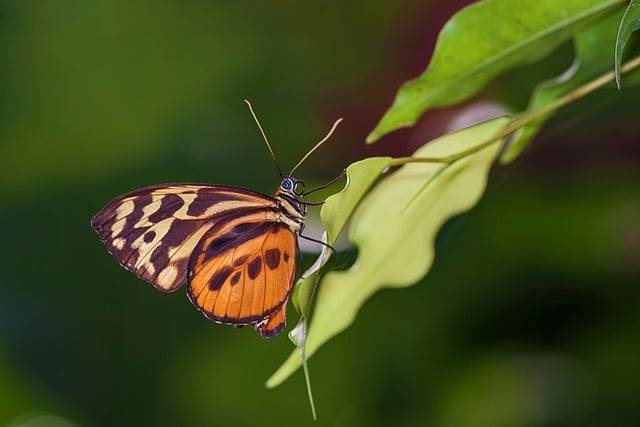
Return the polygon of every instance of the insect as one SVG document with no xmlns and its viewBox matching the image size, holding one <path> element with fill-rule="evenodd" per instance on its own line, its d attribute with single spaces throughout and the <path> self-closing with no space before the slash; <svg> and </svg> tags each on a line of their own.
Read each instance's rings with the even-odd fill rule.
<svg viewBox="0 0 640 427">
<path fill-rule="evenodd" d="M 206 317 L 218 323 L 238 326 L 251 325 L 265 338 L 279 334 L 286 325 L 286 309 L 296 276 L 298 261 L 298 236 L 322 244 L 326 244 L 302 234 L 308 203 L 304 201 L 304 196 L 334 183 L 340 176 L 325 186 L 306 192 L 302 181 L 291 175 L 308 157 L 330 137 L 342 119 L 337 120 L 327 135 L 300 160 L 288 175 L 284 176 L 272 149 L 249 101 L 245 100 L 280 174 L 281 183 L 273 198 L 242 188 L 230 186 L 182 183 L 158 185 L 142 188 L 113 199 L 92 219 L 91 224 L 108 250 L 124 268 L 164 292 L 173 292 L 185 284 L 188 298 Z"/>
</svg>

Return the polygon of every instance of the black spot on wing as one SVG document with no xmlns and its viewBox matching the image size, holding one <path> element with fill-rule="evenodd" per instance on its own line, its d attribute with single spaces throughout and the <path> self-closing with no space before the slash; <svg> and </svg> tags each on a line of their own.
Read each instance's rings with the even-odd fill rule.
<svg viewBox="0 0 640 427">
<path fill-rule="evenodd" d="M 232 268 L 227 266 L 222 268 L 215 273 L 211 279 L 209 283 L 209 289 L 213 291 L 219 290 L 232 272 L 234 272 Z"/>
<path fill-rule="evenodd" d="M 236 285 L 239 281 L 241 276 L 242 276 L 242 272 L 240 271 L 238 271 L 231 277 L 230 284 L 232 286 Z"/>
<path fill-rule="evenodd" d="M 242 265 L 246 262 L 249 257 L 249 255 L 243 255 L 235 259 L 233 263 L 234 267 L 238 267 Z"/>
<path fill-rule="evenodd" d="M 249 278 L 253 280 L 254 279 L 259 275 L 262 268 L 262 258 L 259 256 L 253 260 L 249 263 L 248 268 L 248 274 Z"/>
<path fill-rule="evenodd" d="M 155 231 L 152 230 L 144 234 L 143 239 L 145 243 L 150 243 L 154 239 L 156 235 Z"/>
<path fill-rule="evenodd" d="M 279 249 L 275 248 L 271 249 L 268 249 L 265 253 L 265 262 L 269 269 L 273 270 L 277 268 L 279 266 L 281 254 Z"/>
</svg>

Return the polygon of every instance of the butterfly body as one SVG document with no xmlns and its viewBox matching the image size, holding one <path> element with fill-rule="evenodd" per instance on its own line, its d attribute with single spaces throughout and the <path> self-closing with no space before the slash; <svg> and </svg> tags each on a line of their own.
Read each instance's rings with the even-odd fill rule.
<svg viewBox="0 0 640 427">
<path fill-rule="evenodd" d="M 295 280 L 298 250 L 297 235 L 303 228 L 307 211 L 302 194 L 303 183 L 292 177 L 285 177 L 273 198 L 238 187 L 197 184 L 170 184 L 148 187 L 121 196 L 113 200 L 92 219 L 92 225 L 109 251 L 123 267 L 165 292 L 173 292 L 186 283 L 188 299 L 207 317 L 217 322 L 238 326 L 252 324 L 264 338 L 279 334 L 286 324 L 286 306 Z"/>
</svg>

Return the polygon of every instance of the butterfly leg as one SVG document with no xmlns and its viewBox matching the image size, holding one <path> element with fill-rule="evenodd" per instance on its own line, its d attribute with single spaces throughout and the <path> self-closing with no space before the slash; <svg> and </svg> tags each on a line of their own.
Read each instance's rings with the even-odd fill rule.
<svg viewBox="0 0 640 427">
<path fill-rule="evenodd" d="M 324 242 L 320 240 L 315 239 L 304 235 L 299 232 L 298 235 L 299 237 L 309 241 L 317 243 L 326 247 L 333 251 L 335 254 L 336 252 L 335 248 L 331 245 Z"/>
</svg>

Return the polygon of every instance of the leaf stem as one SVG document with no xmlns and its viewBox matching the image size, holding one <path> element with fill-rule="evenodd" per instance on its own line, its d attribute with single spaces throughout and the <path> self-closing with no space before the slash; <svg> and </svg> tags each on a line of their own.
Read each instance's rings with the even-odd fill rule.
<svg viewBox="0 0 640 427">
<path fill-rule="evenodd" d="M 395 167 L 410 163 L 436 163 L 450 165 L 461 159 L 477 152 L 501 140 L 527 125 L 540 119 L 549 114 L 590 94 L 614 80 L 616 75 L 615 71 L 610 71 L 568 93 L 561 98 L 539 109 L 530 111 L 526 111 L 516 115 L 512 119 L 504 128 L 489 140 L 483 142 L 473 147 L 451 155 L 443 157 L 404 157 L 396 158 L 391 161 L 390 166 Z M 621 68 L 621 73 L 626 73 L 640 66 L 640 55 L 624 64 Z"/>
<path fill-rule="evenodd" d="M 298 350 L 301 360 L 303 368 L 307 392 L 313 420 L 316 421 L 317 417 L 315 405 L 312 390 L 310 376 L 307 363 L 306 353 L 307 327 L 307 319 L 303 313 L 298 323 L 289 333 L 289 338 L 294 344 Z"/>
<path fill-rule="evenodd" d="M 390 167 L 395 167 L 403 165 L 407 163 L 440 163 L 449 164 L 450 162 L 449 158 L 450 156 L 445 157 L 439 157 L 441 158 L 433 157 L 404 157 L 394 158 L 389 164 Z"/>
<path fill-rule="evenodd" d="M 549 113 L 554 111 L 578 100 L 611 82 L 615 77 L 615 71 L 611 71 L 581 86 L 570 92 L 561 98 L 537 110 L 525 112 L 515 116 L 511 123 L 507 126 L 515 128 L 510 133 L 527 125 L 543 117 Z M 624 64 L 621 69 L 621 73 L 626 73 L 640 66 L 640 55 Z"/>
<path fill-rule="evenodd" d="M 312 413 L 312 417 L 314 421 L 317 421 L 317 417 L 315 405 L 312 391 L 310 378 L 306 356 L 304 347 L 300 349 L 300 355 L 302 360 L 302 364 L 305 380 L 307 390 L 308 398 L 310 405 Z"/>
</svg>

